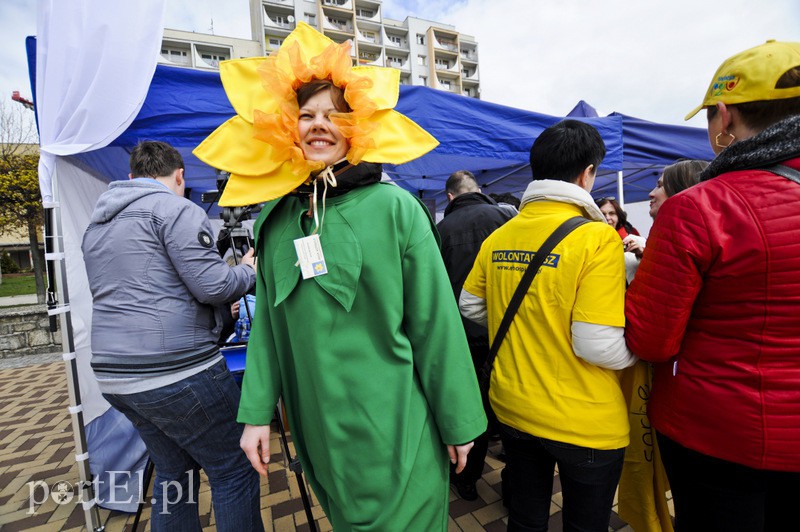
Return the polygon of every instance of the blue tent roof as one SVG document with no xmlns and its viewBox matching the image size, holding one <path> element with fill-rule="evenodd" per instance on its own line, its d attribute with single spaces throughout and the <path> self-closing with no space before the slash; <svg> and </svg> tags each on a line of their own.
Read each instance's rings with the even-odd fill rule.
<svg viewBox="0 0 800 532">
<path fill-rule="evenodd" d="M 715 156 L 709 144 L 707 131 L 700 128 L 660 124 L 614 112 L 608 118 L 619 117 L 622 122 L 623 150 L 623 174 L 625 202 L 635 202 L 647 199 L 649 191 L 653 189 L 664 167 L 681 159 L 697 159 L 711 161 Z M 593 191 L 594 197 L 611 196 L 616 195 L 616 184 L 599 179 Z M 597 111 L 589 104 L 581 99 L 568 116 L 598 116 Z"/>
<path fill-rule="evenodd" d="M 397 110 L 413 119 L 440 141 L 441 145 L 428 154 L 412 162 L 397 166 L 385 165 L 385 171 L 403 187 L 424 196 L 444 199 L 444 187 L 447 177 L 456 170 L 466 169 L 475 174 L 484 192 L 504 192 L 521 193 L 530 181 L 529 152 L 534 139 L 545 129 L 564 118 L 517 109 L 425 87 L 402 86 Z M 579 118 L 598 129 L 606 145 L 607 155 L 600 168 L 613 172 L 622 168 L 623 160 L 621 119 L 617 117 L 602 118 Z"/>
<path fill-rule="evenodd" d="M 562 118 L 516 109 L 424 87 L 401 86 L 399 102 L 396 109 L 422 126 L 440 141 L 440 145 L 428 155 L 401 166 L 385 165 L 385 171 L 401 186 L 421 196 L 443 199 L 444 183 L 449 175 L 456 170 L 467 169 L 474 172 L 487 192 L 521 192 L 530 180 L 528 162 L 530 145 L 539 133 Z M 142 109 L 127 130 L 107 148 L 76 156 L 87 165 L 103 174 L 120 179 L 127 175 L 127 152 L 140 140 L 159 139 L 178 147 L 185 157 L 187 166 L 187 182 L 192 189 L 192 198 L 198 201 L 202 192 L 215 189 L 216 176 L 213 170 L 192 156 L 190 151 L 218 126 L 235 114 L 223 90 L 218 72 L 206 72 L 158 65 Z M 607 145 L 607 155 L 602 167 L 614 171 L 623 167 L 621 118 L 611 117 L 582 119 L 598 128 Z"/>
<path fill-rule="evenodd" d="M 385 165 L 385 170 L 399 185 L 420 196 L 444 200 L 443 191 L 446 178 L 455 170 L 468 169 L 474 173 L 485 192 L 511 192 L 519 195 L 531 180 L 528 162 L 530 145 L 541 131 L 564 118 L 517 109 L 425 87 L 401 86 L 397 110 L 412 119 L 436 137 L 441 144 L 429 154 L 404 165 Z M 159 139 L 176 146 L 183 153 L 187 166 L 187 183 L 192 190 L 191 198 L 199 203 L 201 193 L 216 189 L 216 172 L 192 156 L 190 151 L 218 126 L 234 114 L 222 87 L 218 72 L 209 72 L 159 65 L 156 69 L 143 107 L 129 128 L 106 148 L 74 156 L 92 170 L 114 179 L 124 179 L 128 174 L 127 161 L 129 150 L 140 140 Z M 626 201 L 644 200 L 664 166 L 682 157 L 712 159 L 704 130 L 678 126 L 666 126 L 614 113 L 606 117 L 576 116 L 597 128 L 606 143 L 607 154 L 598 174 L 594 192 L 596 196 L 616 194 L 617 171 L 624 170 Z M 594 110 L 584 101 L 573 110 L 574 115 L 591 115 Z"/>
</svg>

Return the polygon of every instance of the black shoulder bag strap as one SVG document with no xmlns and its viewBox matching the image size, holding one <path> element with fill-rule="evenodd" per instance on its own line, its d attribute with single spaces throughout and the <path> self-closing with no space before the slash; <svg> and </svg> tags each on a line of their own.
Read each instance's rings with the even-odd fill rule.
<svg viewBox="0 0 800 532">
<path fill-rule="evenodd" d="M 800 184 L 800 171 L 794 169 L 784 165 L 778 164 L 770 167 L 762 168 L 765 170 L 784 177 L 796 183 Z"/>
<path fill-rule="evenodd" d="M 502 342 L 535 276 L 547 257 L 558 243 L 579 226 L 591 221 L 581 216 L 577 216 L 569 219 L 562 223 L 547 239 L 540 247 L 528 265 L 510 301 L 493 340 L 487 359 L 481 370 L 479 382 L 488 390 L 490 376 L 495 358 Z"/>
</svg>

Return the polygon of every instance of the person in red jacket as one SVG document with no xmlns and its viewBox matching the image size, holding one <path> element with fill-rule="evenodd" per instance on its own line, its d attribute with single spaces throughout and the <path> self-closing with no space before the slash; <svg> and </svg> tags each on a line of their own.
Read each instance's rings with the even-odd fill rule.
<svg viewBox="0 0 800 532">
<path fill-rule="evenodd" d="M 791 181 L 792 173 L 800 169 L 800 43 L 770 42 L 730 57 L 717 71 L 701 105 L 686 117 L 706 108 L 709 138 L 717 157 L 701 175 L 700 183 L 666 200 L 658 211 L 639 270 L 626 295 L 626 340 L 631 351 L 656 365 L 648 413 L 655 429 L 673 494 L 677 526 L 681 531 L 754 531 L 783 529 L 796 520 L 796 505 L 800 497 L 800 311 L 800 182 Z"/>
</svg>

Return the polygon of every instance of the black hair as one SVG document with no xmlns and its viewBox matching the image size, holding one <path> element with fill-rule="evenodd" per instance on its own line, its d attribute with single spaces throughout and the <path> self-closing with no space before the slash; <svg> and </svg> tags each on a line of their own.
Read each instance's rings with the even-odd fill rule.
<svg viewBox="0 0 800 532">
<path fill-rule="evenodd" d="M 136 145 L 131 153 L 129 163 L 131 172 L 134 177 L 144 177 L 157 178 L 170 176 L 176 169 L 184 169 L 184 162 L 182 156 L 175 148 L 168 144 L 160 141 L 143 141 Z"/>
<path fill-rule="evenodd" d="M 445 184 L 445 191 L 455 196 L 469 192 L 475 192 L 479 190 L 476 178 L 469 170 L 459 170 L 450 175 Z"/>
<path fill-rule="evenodd" d="M 530 152 L 531 171 L 533 180 L 551 179 L 575 183 L 583 171 L 590 165 L 594 166 L 595 171 L 604 158 L 606 151 L 604 143 L 598 131 L 590 125 L 576 120 L 564 120 L 544 130 L 533 143 Z"/>
</svg>

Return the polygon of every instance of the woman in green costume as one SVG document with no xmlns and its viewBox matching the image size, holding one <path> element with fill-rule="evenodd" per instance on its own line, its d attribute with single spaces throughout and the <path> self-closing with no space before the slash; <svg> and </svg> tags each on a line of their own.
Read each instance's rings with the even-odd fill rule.
<svg viewBox="0 0 800 532">
<path fill-rule="evenodd" d="M 296 116 L 283 105 L 282 126 L 296 117 L 293 143 L 303 154 L 289 150 L 294 163 L 312 167 L 301 184 L 264 205 L 255 226 L 258 267 L 256 311 L 250 338 L 238 420 L 246 425 L 241 445 L 256 470 L 266 475 L 269 458 L 269 425 L 279 395 L 284 398 L 298 455 L 312 487 L 335 530 L 447 530 L 449 460 L 462 470 L 473 438 L 485 431 L 486 421 L 460 318 L 440 255 L 434 225 L 423 205 L 406 191 L 381 181 L 381 162 L 395 162 L 394 158 L 401 142 L 416 142 L 416 151 L 433 149 L 432 137 L 391 109 L 397 101 L 377 93 L 381 78 L 371 85 L 349 76 L 350 56 L 326 45 L 321 60 L 303 61 L 303 53 L 277 57 L 274 64 L 296 75 L 291 96 L 297 100 Z M 222 168 L 223 161 L 214 158 L 215 146 L 199 146 L 197 156 Z M 301 25 L 294 43 L 318 38 Z M 392 125 L 382 119 L 401 124 L 402 133 L 392 142 Z M 270 138 L 273 156 L 280 142 L 271 131 L 260 136 Z M 319 69 L 328 61 L 327 72 L 303 73 L 308 64 Z M 246 194 L 246 178 L 241 180 L 232 194 Z M 222 75 L 229 98 L 235 83 Z M 371 126 L 365 115 L 381 125 Z M 392 103 L 384 115 L 380 108 Z"/>
</svg>

